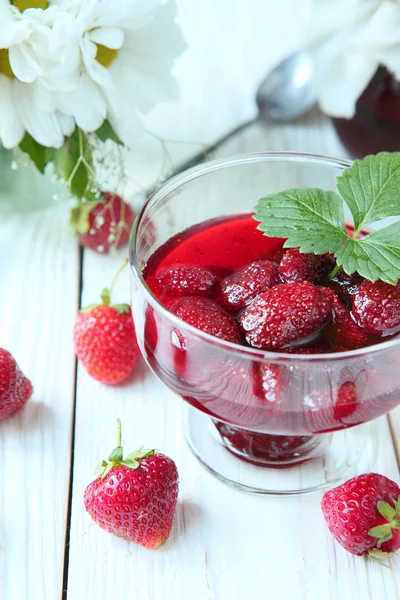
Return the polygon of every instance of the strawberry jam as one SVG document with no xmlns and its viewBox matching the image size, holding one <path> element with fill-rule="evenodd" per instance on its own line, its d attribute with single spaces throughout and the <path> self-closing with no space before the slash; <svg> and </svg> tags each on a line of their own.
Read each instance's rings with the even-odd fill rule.
<svg viewBox="0 0 400 600">
<path fill-rule="evenodd" d="M 359 280 L 341 272 L 331 281 L 332 257 L 312 257 L 283 249 L 283 239 L 266 237 L 257 227 L 257 222 L 248 214 L 210 220 L 184 231 L 169 240 L 151 256 L 144 268 L 143 275 L 151 291 L 166 308 L 195 329 L 182 327 L 149 303 L 145 311 L 144 336 L 144 353 L 154 372 L 171 388 L 193 406 L 210 415 L 225 446 L 238 456 L 256 464 L 283 467 L 305 461 L 314 445 L 310 436 L 357 425 L 386 413 L 400 402 L 400 352 L 387 348 L 372 357 L 367 353 L 335 358 L 335 353 L 354 350 L 382 342 L 382 338 L 361 329 L 350 311 Z M 285 303 L 294 296 L 295 315 L 290 313 Z M 274 310 L 269 329 L 264 327 L 263 318 Z M 196 330 L 211 334 L 213 338 L 205 337 Z M 253 353 L 245 350 L 252 346 Z"/>
</svg>

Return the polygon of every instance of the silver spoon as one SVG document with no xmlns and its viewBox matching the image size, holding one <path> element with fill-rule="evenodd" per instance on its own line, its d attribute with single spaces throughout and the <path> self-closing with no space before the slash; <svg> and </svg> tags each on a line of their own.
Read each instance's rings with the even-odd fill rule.
<svg viewBox="0 0 400 600">
<path fill-rule="evenodd" d="M 200 153 L 179 166 L 171 175 L 175 175 L 199 163 L 205 159 L 207 154 L 214 152 L 221 145 L 234 136 L 259 120 L 271 122 L 288 122 L 299 118 L 308 112 L 315 104 L 317 99 L 313 79 L 311 57 L 305 50 L 299 50 L 285 59 L 272 70 L 261 83 L 256 92 L 256 100 L 258 111 L 257 116 L 233 129 L 219 139 L 205 151 Z"/>
</svg>

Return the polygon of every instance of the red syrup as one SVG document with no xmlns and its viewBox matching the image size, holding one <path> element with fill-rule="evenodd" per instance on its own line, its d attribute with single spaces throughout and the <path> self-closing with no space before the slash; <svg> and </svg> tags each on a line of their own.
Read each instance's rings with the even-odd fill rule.
<svg viewBox="0 0 400 600">
<path fill-rule="evenodd" d="M 316 347 L 322 353 L 327 353 L 326 360 L 316 361 L 310 356 L 299 361 L 295 354 L 299 349 L 294 347 L 285 360 L 281 361 L 271 353 L 271 370 L 261 351 L 259 357 L 243 352 L 244 340 L 235 352 L 181 329 L 149 304 L 145 313 L 144 352 L 153 370 L 168 386 L 193 406 L 210 416 L 225 447 L 240 458 L 262 466 L 283 468 L 306 461 L 316 447 L 314 435 L 346 428 L 368 421 L 384 414 L 400 403 L 400 356 L 385 352 L 372 358 L 367 354 L 356 355 L 345 362 L 336 360 L 328 326 L 309 342 L 307 353 L 312 354 Z M 257 228 L 257 222 L 248 214 L 205 221 L 173 237 L 152 255 L 143 270 L 143 276 L 156 297 L 171 313 L 182 298 L 167 296 L 156 284 L 156 275 L 168 266 L 183 265 L 206 267 L 219 279 L 254 261 L 266 259 L 279 262 L 284 252 L 282 239 L 265 237 Z M 382 341 L 370 335 L 367 346 Z"/>
</svg>

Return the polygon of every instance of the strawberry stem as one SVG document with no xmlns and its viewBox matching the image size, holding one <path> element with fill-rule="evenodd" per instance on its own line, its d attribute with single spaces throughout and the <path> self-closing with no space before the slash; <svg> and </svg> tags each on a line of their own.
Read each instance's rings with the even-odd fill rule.
<svg viewBox="0 0 400 600">
<path fill-rule="evenodd" d="M 114 276 L 111 282 L 109 289 L 110 299 L 111 297 L 112 291 L 117 280 L 120 274 L 124 269 L 128 263 L 128 258 L 126 258 L 120 266 Z"/>
<path fill-rule="evenodd" d="M 109 288 L 104 288 L 101 293 L 101 299 L 103 304 L 107 306 L 111 305 L 111 297 L 114 286 L 120 274 L 128 263 L 127 257 L 120 266 L 112 279 L 111 284 Z M 128 311 L 124 310 L 120 312 L 129 312 L 129 305 L 128 307 Z"/>
<path fill-rule="evenodd" d="M 332 271 L 329 276 L 330 279 L 332 279 L 336 276 L 340 269 L 340 266 L 338 265 L 336 265 Z"/>
<path fill-rule="evenodd" d="M 117 447 L 121 447 L 122 435 L 121 421 L 118 417 L 117 422 Z"/>
</svg>

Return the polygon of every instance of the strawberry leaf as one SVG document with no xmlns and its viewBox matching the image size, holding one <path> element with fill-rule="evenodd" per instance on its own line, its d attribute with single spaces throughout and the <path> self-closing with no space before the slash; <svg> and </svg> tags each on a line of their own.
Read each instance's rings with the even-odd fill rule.
<svg viewBox="0 0 400 600">
<path fill-rule="evenodd" d="M 129 304 L 112 304 L 111 306 L 121 314 L 129 313 L 130 312 L 130 308 Z"/>
<path fill-rule="evenodd" d="M 392 520 L 396 513 L 395 509 L 389 504 L 385 502 L 379 501 L 377 504 L 377 508 L 380 514 L 384 517 L 389 521 L 393 521 Z"/>
<path fill-rule="evenodd" d="M 349 237 L 345 228 L 342 199 L 333 192 L 310 188 L 288 190 L 262 198 L 258 201 L 254 216 L 255 220 L 260 221 L 258 228 L 268 236 L 286 238 L 285 247 L 299 247 L 302 252 L 313 252 L 317 254 L 334 253 Z"/>
<path fill-rule="evenodd" d="M 375 281 L 380 279 L 390 284 L 395 285 L 400 277 L 400 222 L 396 222 L 382 229 L 358 239 L 350 239 L 338 249 L 335 255 L 338 264 L 349 274 L 357 272 L 362 276 L 371 281 Z"/>
<path fill-rule="evenodd" d="M 357 233 L 365 226 L 391 216 L 400 216 L 400 203 L 398 199 L 400 184 L 400 153 L 391 153 L 383 152 L 379 154 L 368 156 L 362 160 L 356 160 L 351 168 L 345 170 L 337 180 L 337 190 L 349 208 L 353 216 L 355 229 Z"/>
</svg>

